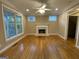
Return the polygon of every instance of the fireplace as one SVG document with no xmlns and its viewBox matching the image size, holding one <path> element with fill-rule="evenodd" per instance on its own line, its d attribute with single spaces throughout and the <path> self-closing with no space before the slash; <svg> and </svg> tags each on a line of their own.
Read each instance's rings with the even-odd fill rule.
<svg viewBox="0 0 79 59">
<path fill-rule="evenodd" d="M 43 26 L 36 26 L 36 35 L 43 36 L 47 36 L 48 34 L 48 26 L 47 26 L 41 25 Z"/>
<path fill-rule="evenodd" d="M 46 33 L 46 29 L 39 29 L 39 34 L 45 34 Z"/>
</svg>

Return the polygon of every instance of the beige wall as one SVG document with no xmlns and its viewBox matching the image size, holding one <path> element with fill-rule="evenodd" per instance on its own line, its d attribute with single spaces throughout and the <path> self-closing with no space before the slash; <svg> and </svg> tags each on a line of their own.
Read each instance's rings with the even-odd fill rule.
<svg viewBox="0 0 79 59">
<path fill-rule="evenodd" d="M 43 25 L 47 25 L 48 27 L 48 33 L 50 34 L 57 33 L 58 29 L 56 28 L 58 28 L 58 24 L 56 20 L 56 22 L 49 22 L 48 20 L 48 16 L 36 16 L 36 21 L 34 22 L 28 22 L 28 18 L 26 16 L 26 23 L 27 21 L 26 26 L 27 30 L 26 28 L 27 34 L 35 34 L 36 32 L 36 26 Z"/>
<path fill-rule="evenodd" d="M 4 41 L 4 34 L 3 25 L 2 14 L 2 6 L 0 1 L 0 45 L 3 45 Z"/>
<path fill-rule="evenodd" d="M 67 33 L 68 21 L 68 15 L 66 11 L 65 13 L 64 13 L 60 15 L 59 14 L 58 21 L 58 26 L 59 30 L 58 33 L 65 39 L 67 39 Z"/>
</svg>

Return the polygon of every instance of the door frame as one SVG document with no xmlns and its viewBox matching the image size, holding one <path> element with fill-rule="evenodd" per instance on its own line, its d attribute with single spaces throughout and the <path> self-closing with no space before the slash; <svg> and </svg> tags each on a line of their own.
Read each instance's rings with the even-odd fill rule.
<svg viewBox="0 0 79 59">
<path fill-rule="evenodd" d="M 78 47 L 77 45 L 78 41 L 78 25 L 79 19 L 78 21 L 79 17 L 78 16 L 77 21 L 76 30 L 75 37 L 76 41 L 75 46 Z M 65 38 L 67 41 L 68 37 L 68 33 L 69 21 L 69 15 L 68 15 L 66 27 L 65 31 L 66 29 L 65 34 Z"/>
</svg>

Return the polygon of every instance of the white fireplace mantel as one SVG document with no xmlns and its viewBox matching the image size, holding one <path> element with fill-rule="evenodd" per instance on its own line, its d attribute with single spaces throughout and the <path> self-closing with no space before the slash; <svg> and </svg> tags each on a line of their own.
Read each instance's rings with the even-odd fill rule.
<svg viewBox="0 0 79 59">
<path fill-rule="evenodd" d="M 40 26 L 36 26 L 36 36 L 48 36 L 48 26 L 44 25 L 38 25 Z M 39 33 L 39 29 L 45 29 L 46 31 L 46 33 L 42 34 Z"/>
</svg>

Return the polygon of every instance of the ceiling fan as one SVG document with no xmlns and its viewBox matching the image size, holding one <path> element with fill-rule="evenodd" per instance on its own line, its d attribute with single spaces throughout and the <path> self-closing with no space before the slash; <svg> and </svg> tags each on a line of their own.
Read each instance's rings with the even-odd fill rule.
<svg viewBox="0 0 79 59">
<path fill-rule="evenodd" d="M 37 9 L 36 13 L 45 14 L 46 11 L 50 11 L 52 10 L 45 7 L 48 5 L 44 4 L 39 8 L 35 8 Z"/>
</svg>

